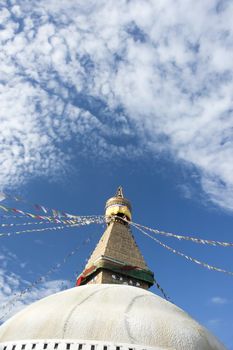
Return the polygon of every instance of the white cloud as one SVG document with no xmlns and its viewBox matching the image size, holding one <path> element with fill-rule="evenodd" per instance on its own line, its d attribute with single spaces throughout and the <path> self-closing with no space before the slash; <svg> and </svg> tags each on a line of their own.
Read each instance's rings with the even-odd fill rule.
<svg viewBox="0 0 233 350">
<path fill-rule="evenodd" d="M 64 142 L 74 140 L 79 151 L 96 153 L 105 158 L 108 151 L 120 156 L 128 153 L 133 157 L 145 149 L 156 153 L 165 150 L 170 152 L 176 160 L 192 165 L 199 173 L 202 188 L 212 201 L 225 208 L 233 209 L 233 140 L 232 136 L 233 64 L 232 58 L 233 44 L 232 3 L 228 1 L 171 1 L 143 0 L 125 1 L 70 1 L 65 4 L 54 0 L 17 1 L 7 8 L 3 6 L 0 16 L 2 20 L 1 41 L 0 94 L 0 141 L 2 148 L 0 155 L 0 182 L 3 187 L 6 183 L 17 184 L 25 180 L 25 172 L 28 176 L 56 173 L 64 170 L 72 156 L 72 151 L 64 150 Z"/>
<path fill-rule="evenodd" d="M 213 297 L 212 297 L 210 301 L 212 304 L 219 305 L 224 305 L 229 303 L 229 300 L 225 298 L 217 296 Z"/>
<path fill-rule="evenodd" d="M 9 251 L 5 250 L 0 256 L 1 265 L 0 272 L 0 283 L 1 287 L 0 292 L 0 323 L 1 323 L 19 311 L 27 305 L 32 303 L 42 298 L 55 293 L 65 288 L 70 287 L 70 282 L 66 280 L 53 280 L 47 281 L 44 279 L 32 287 L 32 283 L 28 281 L 17 273 L 12 272 L 12 266 L 20 266 L 22 270 L 22 275 L 25 267 L 24 263 L 18 261 L 17 257 Z M 28 287 L 30 289 L 26 292 L 25 292 Z M 24 291 L 24 293 L 20 292 Z"/>
<path fill-rule="evenodd" d="M 216 318 L 215 319 L 211 319 L 207 321 L 207 325 L 210 327 L 214 327 L 214 328 L 219 326 L 221 324 L 221 320 Z"/>
</svg>

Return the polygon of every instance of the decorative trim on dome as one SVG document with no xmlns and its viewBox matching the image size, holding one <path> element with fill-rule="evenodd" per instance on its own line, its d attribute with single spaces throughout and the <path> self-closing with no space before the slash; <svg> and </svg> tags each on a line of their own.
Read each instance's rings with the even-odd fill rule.
<svg viewBox="0 0 233 350">
<path fill-rule="evenodd" d="M 135 344 L 119 343 L 108 342 L 103 341 L 87 340 L 69 339 L 34 339 L 30 340 L 25 340 L 15 341 L 0 343 L 0 350 L 163 350 L 165 348 L 151 347 Z"/>
</svg>

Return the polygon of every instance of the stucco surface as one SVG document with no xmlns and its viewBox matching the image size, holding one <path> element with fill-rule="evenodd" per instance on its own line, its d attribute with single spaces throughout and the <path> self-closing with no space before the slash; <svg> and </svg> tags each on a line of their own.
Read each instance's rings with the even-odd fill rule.
<svg viewBox="0 0 233 350">
<path fill-rule="evenodd" d="M 150 292 L 142 289 L 130 286 L 101 284 L 102 285 L 87 285 L 70 289 L 45 298 L 29 306 L 17 314 L 0 327 L 0 342 L 28 339 L 84 339 L 102 341 L 110 341 L 116 343 L 129 343 L 155 347 L 163 349 L 190 350 L 221 350 L 225 349 L 216 338 L 181 309 Z"/>
</svg>

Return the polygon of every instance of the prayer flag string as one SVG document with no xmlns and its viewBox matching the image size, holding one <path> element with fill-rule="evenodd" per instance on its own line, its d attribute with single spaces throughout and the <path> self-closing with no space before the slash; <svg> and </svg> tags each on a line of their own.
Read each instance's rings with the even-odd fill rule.
<svg viewBox="0 0 233 350">
<path fill-rule="evenodd" d="M 160 290 L 160 291 L 166 300 L 171 301 L 171 299 L 167 294 L 161 286 L 157 281 L 158 280 L 155 280 L 155 284 L 158 290 Z"/>
<path fill-rule="evenodd" d="M 203 239 L 194 237 L 179 235 L 168 232 L 158 230 L 150 228 L 146 226 L 132 222 L 128 222 L 133 225 L 157 234 L 169 237 L 175 238 L 179 240 L 184 240 L 191 241 L 198 244 L 205 244 L 214 246 L 229 247 L 233 247 L 233 243 L 231 242 L 226 242 L 211 240 Z"/>
<path fill-rule="evenodd" d="M 197 264 L 210 270 L 220 272 L 233 276 L 233 272 L 232 271 L 228 271 L 224 269 L 213 266 L 206 263 L 198 260 L 187 255 L 163 243 L 159 240 L 146 232 L 141 228 L 131 223 L 131 224 L 145 235 L 153 240 L 166 249 L 175 254 L 183 257 L 188 260 Z"/>
<path fill-rule="evenodd" d="M 12 208 L 1 204 L 0 207 L 0 209 L 8 213 L 20 214 L 21 215 L 29 217 L 34 219 L 47 220 L 51 221 L 54 220 L 54 216 L 52 219 L 50 216 L 45 216 L 37 215 L 27 212 L 24 211 L 16 208 Z"/>
<path fill-rule="evenodd" d="M 66 255 L 60 263 L 57 263 L 53 266 L 43 275 L 39 277 L 25 288 L 19 292 L 17 292 L 12 296 L 14 297 L 1 307 L 2 310 L 8 310 L 0 317 L 0 321 L 3 321 L 5 318 L 10 312 L 16 304 L 23 296 L 29 292 L 35 287 L 45 280 L 48 276 L 57 271 L 61 269 L 62 266 L 66 263 L 68 259 L 78 252 L 82 247 L 90 243 L 91 239 L 93 235 L 82 241 L 82 243 Z"/>
<path fill-rule="evenodd" d="M 81 222 L 84 220 L 100 219 L 103 216 L 81 216 L 76 219 L 67 219 L 65 220 L 61 219 L 54 221 L 37 221 L 29 222 L 11 223 L 6 223 L 0 224 L 0 227 L 9 227 L 22 226 L 33 225 L 51 224 L 58 223 L 69 224 Z"/>
<path fill-rule="evenodd" d="M 26 200 L 19 196 L 13 196 L 3 192 L 0 192 L 0 202 L 4 201 L 6 199 L 24 203 L 29 205 L 38 211 L 47 214 L 50 212 L 52 213 L 52 217 L 55 218 L 59 218 L 63 217 L 70 218 L 74 218 L 78 216 L 71 214 L 55 209 L 51 209 L 39 204 L 32 204 L 30 203 Z M 7 212 L 13 210 L 13 212 L 20 213 L 34 218 L 38 218 L 36 217 L 42 215 L 36 215 L 29 213 L 24 213 L 23 211 L 13 208 L 9 208 L 4 205 L 0 205 L 0 209 L 1 209 Z"/>
<path fill-rule="evenodd" d="M 6 232 L 0 233 L 0 237 L 16 235 L 25 234 L 23 233 L 41 232 L 50 230 L 54 231 L 55 230 L 61 230 L 67 227 L 75 227 L 84 225 L 88 225 L 94 223 L 100 224 L 104 222 L 104 219 L 100 217 L 98 217 L 91 219 L 89 218 L 85 220 L 80 221 L 74 221 L 71 223 L 66 223 L 66 225 L 56 226 L 41 228 L 30 229 L 19 231 Z"/>
<path fill-rule="evenodd" d="M 20 219 L 18 218 L 22 219 L 21 218 L 25 219 L 25 216 L 23 215 L 0 215 L 0 218 L 5 220 L 6 219 Z"/>
<path fill-rule="evenodd" d="M 29 217 L 35 219 L 36 219 L 54 222 L 59 222 L 59 219 L 60 221 L 62 217 L 65 217 L 69 219 L 78 219 L 83 216 L 81 216 L 73 215 L 65 213 L 64 214 L 66 215 L 60 216 L 56 215 L 50 216 L 45 216 L 33 214 L 16 208 L 12 208 L 1 204 L 0 207 L 0 209 L 6 212 L 11 213 L 18 214 Z M 92 217 L 91 215 L 90 217 Z"/>
<path fill-rule="evenodd" d="M 0 224 L 0 227 L 4 228 L 6 227 L 10 227 L 25 226 L 36 225 L 49 224 L 49 225 L 57 223 L 69 223 L 68 219 L 67 221 L 65 221 L 59 220 L 59 222 L 43 221 L 38 221 L 28 222 L 12 223 L 6 223 Z M 73 222 L 73 220 L 70 220 L 70 222 Z"/>
</svg>

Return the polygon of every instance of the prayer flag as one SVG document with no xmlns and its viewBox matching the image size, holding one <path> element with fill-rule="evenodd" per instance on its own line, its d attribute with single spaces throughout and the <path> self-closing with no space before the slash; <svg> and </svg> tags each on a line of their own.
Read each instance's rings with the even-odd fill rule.
<svg viewBox="0 0 233 350">
<path fill-rule="evenodd" d="M 3 211 L 9 212 L 9 209 L 6 207 L 2 205 L 0 205 L 0 209 L 5 210 Z"/>
</svg>

